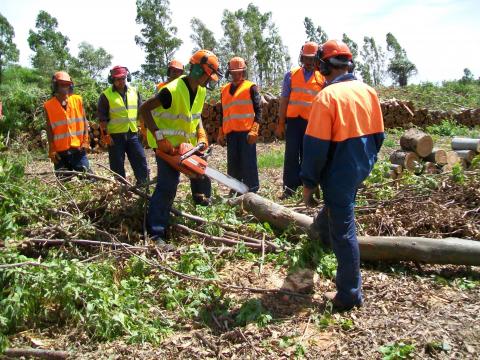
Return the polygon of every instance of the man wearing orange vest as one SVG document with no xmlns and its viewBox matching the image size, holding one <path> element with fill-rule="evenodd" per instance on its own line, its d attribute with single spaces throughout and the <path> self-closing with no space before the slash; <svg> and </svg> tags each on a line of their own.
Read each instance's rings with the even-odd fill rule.
<svg viewBox="0 0 480 360">
<path fill-rule="evenodd" d="M 371 171 L 375 163 L 384 139 L 384 126 L 380 104 L 375 90 L 357 79 L 351 72 L 353 68 L 352 54 L 345 43 L 335 40 L 329 40 L 321 46 L 318 52 L 319 67 L 326 80 L 326 87 L 314 98 L 304 139 L 304 155 L 301 173 L 304 186 L 304 202 L 310 207 L 314 202 L 312 196 L 318 185 L 322 188 L 325 205 L 315 218 L 312 226 L 320 236 L 322 242 L 333 249 L 338 263 L 336 279 L 337 292 L 324 294 L 338 310 L 347 310 L 355 306 L 361 306 L 363 301 L 361 288 L 360 257 L 355 225 L 354 206 L 357 189 Z"/>
<path fill-rule="evenodd" d="M 86 152 L 89 147 L 88 125 L 83 106 L 83 102 L 81 96 L 73 94 L 73 82 L 69 74 L 64 71 L 58 71 L 52 76 L 51 84 L 53 96 L 44 103 L 45 114 L 47 126 L 46 127 L 49 146 L 49 157 L 53 163 L 55 170 L 81 171 L 84 172 L 90 170 Z"/>
<path fill-rule="evenodd" d="M 253 82 L 246 80 L 246 63 L 244 59 L 240 57 L 233 57 L 228 64 L 228 72 L 232 77 L 232 82 L 224 86 L 221 91 L 222 117 L 222 124 L 219 130 L 217 139 L 217 143 L 221 145 L 225 145 L 225 137 L 226 135 L 227 153 L 227 173 L 231 176 L 245 183 L 251 192 L 257 192 L 259 187 L 259 181 L 257 164 L 256 145 L 259 129 L 259 124 L 262 116 L 261 99 L 257 86 Z"/>
<path fill-rule="evenodd" d="M 156 93 L 158 93 L 162 87 L 170 82 L 183 75 L 184 71 L 184 66 L 179 60 L 173 59 L 168 63 L 167 68 L 167 81 L 165 81 L 161 82 L 156 85 Z"/>
<path fill-rule="evenodd" d="M 325 79 L 315 68 L 314 59 L 319 46 L 314 42 L 307 42 L 302 47 L 300 53 L 300 62 L 302 66 L 294 68 L 285 75 L 282 88 L 279 111 L 279 120 L 274 134 L 279 138 L 285 137 L 285 153 L 283 179 L 283 193 L 282 198 L 290 197 L 302 183 L 300 176 L 300 171 L 303 155 L 303 138 L 307 125 L 308 117 L 313 99 L 323 86 Z"/>
</svg>

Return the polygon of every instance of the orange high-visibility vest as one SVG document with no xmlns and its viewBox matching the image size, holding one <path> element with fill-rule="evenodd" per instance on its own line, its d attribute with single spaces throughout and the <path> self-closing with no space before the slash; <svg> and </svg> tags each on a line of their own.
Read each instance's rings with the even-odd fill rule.
<svg viewBox="0 0 480 360">
<path fill-rule="evenodd" d="M 250 130 L 254 122 L 255 113 L 251 97 L 250 88 L 256 84 L 245 79 L 236 90 L 232 96 L 230 93 L 231 82 L 222 88 L 221 96 L 223 115 L 223 123 L 222 127 L 224 135 L 233 131 L 237 132 L 248 131 Z"/>
<path fill-rule="evenodd" d="M 53 97 L 44 103 L 44 107 L 48 117 L 47 121 L 51 127 L 53 136 L 53 150 L 57 152 L 65 151 L 71 148 L 79 148 L 83 143 L 88 141 L 88 134 L 86 134 L 85 124 L 86 122 L 84 115 L 83 105 L 81 96 L 77 95 L 68 96 L 66 109 L 64 109 L 56 97 Z"/>
<path fill-rule="evenodd" d="M 309 80 L 305 83 L 305 78 L 301 66 L 291 70 L 291 91 L 288 104 L 286 116 L 290 118 L 300 117 L 308 121 L 311 105 L 313 100 L 319 91 L 323 88 L 325 80 L 319 71 L 315 70 Z"/>
</svg>

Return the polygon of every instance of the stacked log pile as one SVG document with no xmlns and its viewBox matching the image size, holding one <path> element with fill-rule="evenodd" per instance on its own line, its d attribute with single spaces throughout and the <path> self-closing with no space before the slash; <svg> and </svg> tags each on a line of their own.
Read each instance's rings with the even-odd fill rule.
<svg viewBox="0 0 480 360">
<path fill-rule="evenodd" d="M 476 125 L 480 125 L 480 109 L 470 109 L 459 111 L 443 111 L 424 109 L 415 109 L 413 103 L 409 101 L 402 101 L 393 99 L 380 102 L 384 120 L 385 128 L 408 128 L 413 126 L 420 127 L 424 127 L 429 125 L 438 124 L 445 119 L 452 119 L 465 126 L 472 127 Z M 262 95 L 262 120 L 258 142 L 270 142 L 275 140 L 274 132 L 276 124 L 278 120 L 279 102 L 279 98 L 269 94 Z M 215 142 L 220 125 L 221 113 L 221 105 L 219 102 L 205 103 L 202 114 L 202 120 L 208 136 L 210 143 Z M 100 142 L 100 133 L 96 122 L 90 121 L 90 136 L 92 149 L 101 149 Z M 38 135 L 33 139 L 34 147 L 42 145 L 42 138 Z"/>
<path fill-rule="evenodd" d="M 465 169 L 470 166 L 475 156 L 480 153 L 480 139 L 464 138 L 454 137 L 451 143 L 452 151 L 447 151 L 442 149 L 434 148 L 434 144 L 431 136 L 416 128 L 412 128 L 407 130 L 400 139 L 400 145 L 401 149 L 394 151 L 390 156 L 391 166 L 387 176 L 393 179 L 399 178 L 404 170 L 419 174 L 423 173 L 428 174 L 451 171 L 456 164 L 460 164 Z"/>
</svg>

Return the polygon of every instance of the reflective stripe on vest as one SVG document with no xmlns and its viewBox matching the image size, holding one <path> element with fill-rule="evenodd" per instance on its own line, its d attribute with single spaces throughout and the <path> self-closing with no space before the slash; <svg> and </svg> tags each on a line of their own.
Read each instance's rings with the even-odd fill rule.
<svg viewBox="0 0 480 360">
<path fill-rule="evenodd" d="M 138 94 L 136 89 L 130 86 L 127 87 L 126 100 L 127 98 L 127 108 L 125 105 L 122 97 L 118 91 L 114 91 L 112 86 L 111 86 L 102 92 L 106 97 L 109 103 L 109 116 L 110 118 L 107 127 L 108 132 L 113 134 L 118 133 L 125 133 L 129 131 L 136 132 L 138 131 L 137 123 L 138 105 Z"/>
<path fill-rule="evenodd" d="M 318 92 L 322 89 L 324 82 L 324 78 L 318 71 L 314 71 L 309 80 L 305 83 L 305 77 L 301 66 L 291 70 L 291 90 L 287 110 L 287 117 L 293 118 L 298 117 L 308 120 L 308 118 L 312 102 Z"/>
<path fill-rule="evenodd" d="M 221 93 L 223 117 L 222 129 L 224 134 L 227 134 L 231 132 L 242 132 L 250 130 L 254 122 L 255 114 L 250 90 L 255 84 L 249 80 L 244 80 L 235 91 L 233 95 L 230 95 L 231 83 L 224 86 Z"/>
<path fill-rule="evenodd" d="M 79 95 L 70 95 L 67 100 L 67 105 L 65 110 L 55 96 L 44 103 L 44 107 L 47 115 L 47 120 L 51 128 L 53 137 L 53 144 L 50 144 L 55 152 L 60 152 L 79 147 L 88 140 L 87 130 L 85 128 L 86 120 L 84 117 L 84 113 L 82 100 Z"/>
<path fill-rule="evenodd" d="M 192 106 L 190 109 L 190 93 L 183 79 L 186 76 L 182 76 L 163 86 L 170 91 L 172 98 L 170 109 L 159 107 L 151 111 L 154 120 L 161 133 L 168 139 L 175 148 L 182 143 L 187 142 L 196 145 L 197 141 L 196 131 L 201 119 L 201 114 L 206 96 L 206 88 L 199 86 Z M 156 139 L 152 133 L 148 130 L 147 137 L 149 146 L 153 148 L 157 148 Z"/>
</svg>

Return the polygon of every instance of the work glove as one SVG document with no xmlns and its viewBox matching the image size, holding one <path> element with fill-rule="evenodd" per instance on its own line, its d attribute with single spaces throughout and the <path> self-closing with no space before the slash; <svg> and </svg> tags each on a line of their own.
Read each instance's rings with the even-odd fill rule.
<svg viewBox="0 0 480 360">
<path fill-rule="evenodd" d="M 223 127 L 220 127 L 218 133 L 216 141 L 220 146 L 225 146 L 226 144 L 225 136 L 223 132 Z"/>
<path fill-rule="evenodd" d="M 202 152 L 207 149 L 208 145 L 208 140 L 207 135 L 204 128 L 203 127 L 199 127 L 197 130 L 197 144 L 204 143 L 204 147 L 200 150 L 198 151 Z"/>
<path fill-rule="evenodd" d="M 156 153 L 158 154 L 159 151 L 166 154 L 173 155 L 175 151 L 174 152 L 174 148 L 168 139 L 164 138 L 165 139 L 157 140 L 157 146 Z"/>
<path fill-rule="evenodd" d="M 113 140 L 111 137 L 105 130 L 101 130 L 100 139 L 100 143 L 104 146 L 109 146 L 113 145 Z"/>
<path fill-rule="evenodd" d="M 317 188 L 319 187 L 309 188 L 305 186 L 303 188 L 303 201 L 307 207 L 315 207 L 319 205 L 318 201 L 315 200 L 313 196 Z"/>
<path fill-rule="evenodd" d="M 285 135 L 285 122 L 280 122 L 280 120 L 276 127 L 274 132 L 276 137 L 279 139 L 283 139 Z"/>
<path fill-rule="evenodd" d="M 48 155 L 48 156 L 53 164 L 57 164 L 58 163 L 60 159 L 56 151 L 50 149 Z"/>
<path fill-rule="evenodd" d="M 247 142 L 248 144 L 252 144 L 256 143 L 258 137 L 259 127 L 259 123 L 255 122 L 254 122 L 252 127 L 249 132 L 247 136 Z"/>
</svg>

